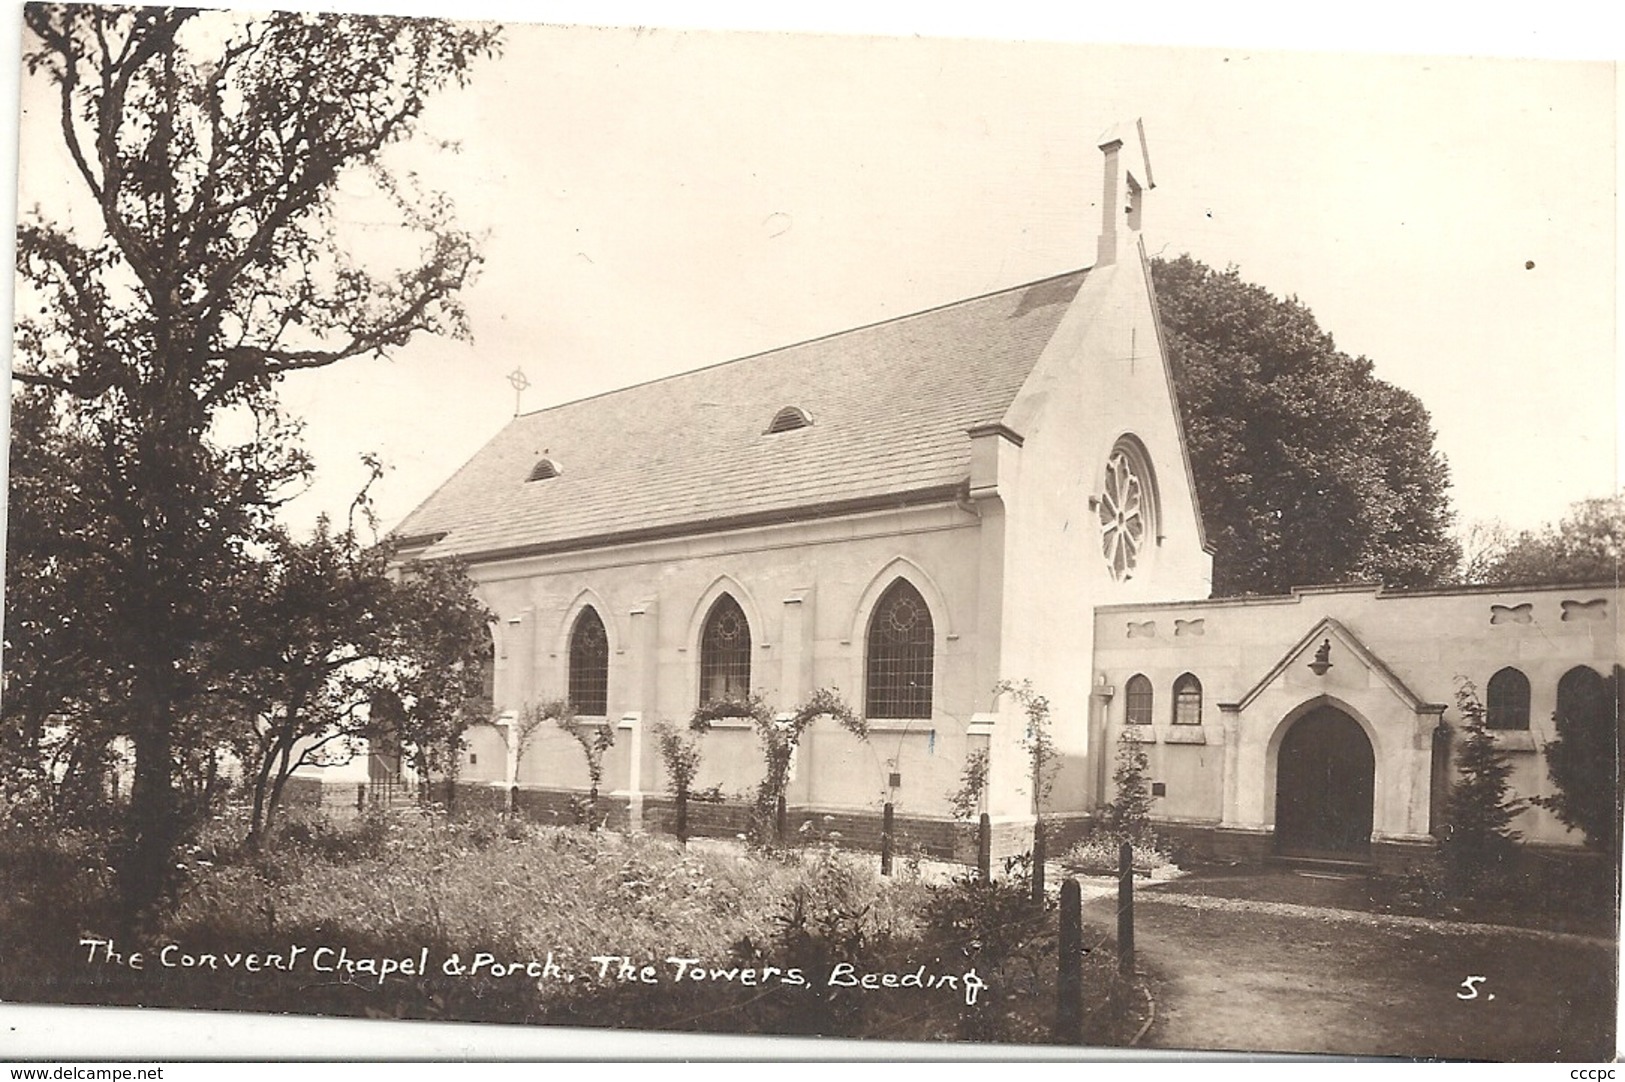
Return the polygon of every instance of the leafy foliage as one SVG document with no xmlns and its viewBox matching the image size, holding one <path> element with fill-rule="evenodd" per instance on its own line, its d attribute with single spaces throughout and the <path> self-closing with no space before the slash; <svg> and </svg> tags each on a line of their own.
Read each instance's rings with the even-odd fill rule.
<svg viewBox="0 0 1625 1082">
<path fill-rule="evenodd" d="M 1428 413 L 1413 395 L 1374 377 L 1370 361 L 1341 353 L 1304 305 L 1243 282 L 1234 267 L 1219 273 L 1187 255 L 1151 264 L 1158 305 L 1171 352 L 1195 481 L 1209 537 L 1215 548 L 1214 596 L 1283 592 L 1295 585 L 1362 579 L 1401 585 L 1437 584 L 1455 572 L 1460 549 L 1449 533 L 1448 466 L 1436 451 Z"/>
<path fill-rule="evenodd" d="M 1463 572 L 1464 580 L 1475 583 L 1544 584 L 1618 581 L 1625 548 L 1625 493 L 1610 497 L 1577 501 L 1559 524 L 1536 531 L 1523 531 L 1515 535 L 1496 525 L 1481 527 L 1474 536 L 1478 544 Z"/>
<path fill-rule="evenodd" d="M 583 723 L 568 703 L 560 701 L 544 706 L 544 711 L 555 720 L 557 727 L 574 739 L 583 752 L 589 776 L 589 789 L 586 798 L 577 808 L 577 820 L 595 831 L 599 827 L 598 800 L 604 772 L 603 759 L 614 743 L 615 735 L 612 724 Z"/>
<path fill-rule="evenodd" d="M 668 722 L 660 721 L 654 728 L 658 748 L 666 773 L 669 790 L 676 806 L 676 818 L 675 831 L 679 842 L 686 845 L 688 838 L 688 807 L 693 791 L 693 784 L 701 764 L 701 751 L 696 734 L 682 732 Z"/>
<path fill-rule="evenodd" d="M 947 801 L 955 819 L 967 821 L 977 817 L 988 785 L 989 763 L 989 753 L 986 747 L 973 750 L 967 757 L 961 772 L 960 786 L 948 794 Z"/>
<path fill-rule="evenodd" d="M 1586 846 L 1617 857 L 1619 853 L 1622 806 L 1621 746 L 1625 743 L 1625 681 L 1617 665 L 1610 677 L 1580 682 L 1571 696 L 1560 696 L 1559 709 L 1553 718 L 1558 737 L 1545 746 L 1548 773 L 1557 790 L 1552 795 L 1534 798 L 1532 802 L 1553 812 L 1567 825 L 1584 833 Z"/>
<path fill-rule="evenodd" d="M 215 693 L 225 716 L 239 719 L 229 739 L 252 785 L 251 839 L 259 839 L 274 817 L 288 778 L 301 766 L 325 766 L 349 761 L 364 738 L 407 752 L 423 776 L 456 760 L 464 726 L 489 715 L 489 705 L 482 702 L 485 628 L 490 616 L 460 566 L 409 565 L 394 574 L 392 547 L 362 543 L 353 517 L 341 533 L 322 517 L 308 540 L 298 541 L 279 528 L 270 531 L 266 554 L 249 562 L 230 599 L 245 624 L 230 659 L 231 678 Z M 367 492 L 364 488 L 354 507 L 366 509 Z"/>
<path fill-rule="evenodd" d="M 1118 737 L 1113 777 L 1114 799 L 1106 808 L 1109 826 L 1114 838 L 1134 842 L 1149 841 L 1152 800 L 1149 783 L 1149 761 L 1143 746 L 1126 728 Z"/>
<path fill-rule="evenodd" d="M 1485 725 L 1486 711 L 1471 681 L 1462 681 L 1457 692 L 1457 706 L 1466 736 L 1457 755 L 1458 777 L 1447 800 L 1448 829 L 1440 844 L 1451 889 L 1469 895 L 1491 890 L 1509 874 L 1513 847 L 1519 835 L 1510 825 L 1525 803 L 1510 796 L 1508 780 L 1513 768 Z"/>
<path fill-rule="evenodd" d="M 380 164 L 384 149 L 409 137 L 430 94 L 465 81 L 473 61 L 496 47 L 496 30 L 434 21 L 283 13 L 251 18 L 193 9 L 34 4 L 24 11 L 27 77 L 52 89 L 76 183 L 54 221 L 35 211 L 19 225 L 15 386 L 53 395 L 57 477 L 81 497 L 56 526 L 83 546 L 70 589 L 98 626 L 93 665 L 109 731 L 130 736 L 137 757 L 126 841 L 120 857 L 127 915 L 143 911 L 163 892 L 186 817 L 176 798 L 176 765 L 209 760 L 201 751 L 219 738 L 207 706 L 231 663 L 227 644 L 242 627 L 241 615 L 225 603 L 286 493 L 310 468 L 274 395 L 282 374 L 396 349 L 419 333 L 466 334 L 456 294 L 477 265 L 471 239 L 453 227 L 446 202 L 414 193 Z M 395 245 L 364 245 L 339 235 L 334 208 L 339 184 L 370 180 L 397 212 Z M 232 444 L 228 421 L 254 429 L 252 438 Z M 90 216 L 71 215 L 72 200 L 95 208 Z"/>
<path fill-rule="evenodd" d="M 749 718 L 762 747 L 766 770 L 756 794 L 753 827 L 756 842 L 767 844 L 774 840 L 774 824 L 778 804 L 788 784 L 790 767 L 801 737 L 812 723 L 821 717 L 831 717 L 860 740 L 868 740 L 867 721 L 854 712 L 834 689 L 819 688 L 791 714 L 779 718 L 761 695 L 755 693 L 746 699 L 724 698 L 702 704 L 691 717 L 690 728 L 697 732 L 706 732 L 712 722 L 727 718 Z"/>
</svg>

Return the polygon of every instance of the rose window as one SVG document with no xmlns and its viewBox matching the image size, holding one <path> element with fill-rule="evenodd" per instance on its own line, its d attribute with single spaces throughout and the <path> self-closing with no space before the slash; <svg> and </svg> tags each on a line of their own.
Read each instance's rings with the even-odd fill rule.
<svg viewBox="0 0 1625 1082">
<path fill-rule="evenodd" d="M 1115 580 L 1124 581 L 1131 577 L 1139 561 L 1143 545 L 1150 531 L 1151 508 L 1147 488 L 1135 461 L 1126 450 L 1119 448 L 1108 459 L 1104 489 L 1099 504 L 1103 555 Z"/>
</svg>

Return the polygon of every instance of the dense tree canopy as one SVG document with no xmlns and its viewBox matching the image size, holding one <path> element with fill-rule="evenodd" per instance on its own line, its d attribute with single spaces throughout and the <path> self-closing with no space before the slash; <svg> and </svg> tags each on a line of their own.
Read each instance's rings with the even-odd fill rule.
<svg viewBox="0 0 1625 1082">
<path fill-rule="evenodd" d="M 57 113 L 74 186 L 47 209 L 25 213 L 19 229 L 15 386 L 56 395 L 50 410 L 75 455 L 68 482 L 80 485 L 98 569 L 75 600 L 95 608 L 110 727 L 133 740 L 136 768 L 121 880 L 129 913 L 158 897 L 181 823 L 173 782 L 197 735 L 189 727 L 215 688 L 216 648 L 242 622 L 226 603 L 248 551 L 268 528 L 279 499 L 309 468 L 273 395 L 280 374 L 400 347 L 418 333 L 464 334 L 457 293 L 477 263 L 469 238 L 453 227 L 443 201 L 415 197 L 383 169 L 382 151 L 411 134 L 429 94 L 465 79 L 472 61 L 495 47 L 495 28 L 435 21 L 285 13 L 249 18 L 222 12 L 36 4 L 25 9 L 26 98 Z M 368 181 L 398 210 L 396 244 L 361 244 L 339 222 L 339 184 Z M 252 438 L 235 444 L 223 438 L 227 412 L 254 429 Z"/>
<path fill-rule="evenodd" d="M 1371 362 L 1342 353 L 1303 305 L 1242 281 L 1235 269 L 1218 272 L 1187 256 L 1153 262 L 1154 285 L 1176 372 L 1183 419 L 1207 532 L 1215 551 L 1215 596 L 1284 592 L 1295 585 L 1373 579 L 1392 585 L 1433 584 L 1454 574 L 1460 549 L 1449 533 L 1448 466 L 1435 450 L 1428 414 L 1416 397 L 1373 376 Z"/>
<path fill-rule="evenodd" d="M 307 539 L 299 540 L 278 529 L 268 540 L 266 553 L 246 565 L 233 605 L 243 618 L 242 633 L 231 638 L 231 680 L 219 690 L 220 717 L 237 719 L 230 740 L 253 796 L 250 841 L 257 841 L 274 820 L 287 779 L 301 766 L 347 763 L 366 739 L 409 752 L 421 768 L 442 764 L 458 754 L 462 729 L 470 722 L 489 720 L 489 704 L 481 701 L 490 614 L 477 600 L 461 567 L 450 561 L 396 565 L 390 544 L 365 544 L 352 521 L 339 532 L 324 517 Z"/>
<path fill-rule="evenodd" d="M 1619 581 L 1622 554 L 1625 554 L 1625 494 L 1608 497 L 1578 501 L 1558 525 L 1513 534 L 1495 525 L 1475 531 L 1477 545 L 1464 570 L 1464 577 L 1472 583 L 1533 584 Z"/>
</svg>

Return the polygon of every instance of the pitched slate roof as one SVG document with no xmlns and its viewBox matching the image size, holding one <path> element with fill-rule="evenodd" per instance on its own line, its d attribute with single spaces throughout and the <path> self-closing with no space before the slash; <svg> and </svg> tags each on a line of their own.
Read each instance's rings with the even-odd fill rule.
<svg viewBox="0 0 1625 1082">
<path fill-rule="evenodd" d="M 944 496 L 969 478 L 970 427 L 1000 422 L 1087 274 L 1079 271 L 516 417 L 395 530 L 399 539 L 434 539 L 423 555 L 489 556 L 571 549 L 644 537 L 706 531 L 749 522 L 804 517 L 862 504 Z M 772 419 L 786 405 L 803 408 L 813 423 L 797 430 L 765 434 Z M 544 455 L 555 464 L 559 475 L 534 482 L 526 480 Z"/>
</svg>

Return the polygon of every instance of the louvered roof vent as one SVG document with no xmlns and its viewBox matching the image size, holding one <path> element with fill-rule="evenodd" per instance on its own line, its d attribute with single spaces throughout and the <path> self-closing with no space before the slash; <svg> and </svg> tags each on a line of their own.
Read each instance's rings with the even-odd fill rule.
<svg viewBox="0 0 1625 1082">
<path fill-rule="evenodd" d="M 812 424 L 812 417 L 803 409 L 796 406 L 786 406 L 776 413 L 769 424 L 765 434 L 775 434 L 802 428 Z"/>
<path fill-rule="evenodd" d="M 537 481 L 557 477 L 562 472 L 557 462 L 547 457 L 543 457 L 537 461 L 526 481 Z"/>
</svg>

